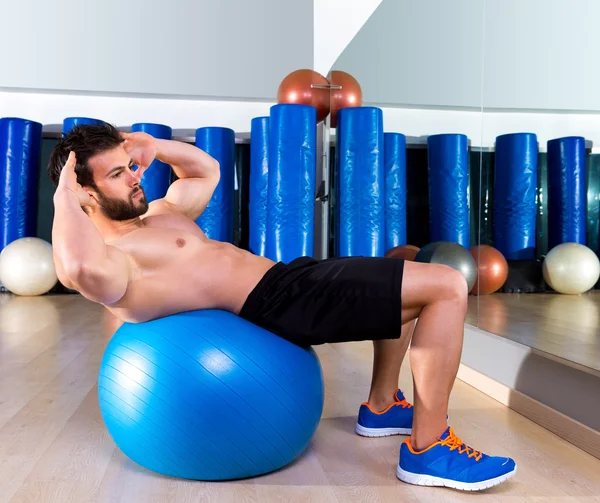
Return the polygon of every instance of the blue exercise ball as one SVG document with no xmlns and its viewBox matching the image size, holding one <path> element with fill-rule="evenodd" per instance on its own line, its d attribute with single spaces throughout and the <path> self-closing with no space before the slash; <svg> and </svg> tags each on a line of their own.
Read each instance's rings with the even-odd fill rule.
<svg viewBox="0 0 600 503">
<path fill-rule="evenodd" d="M 143 323 L 122 325 L 108 343 L 99 370 L 98 393 L 100 410 L 109 433 L 122 452 L 142 467 L 167 476 L 205 481 L 228 480 L 258 476 L 284 467 L 301 454 L 308 445 L 316 430 L 323 410 L 324 396 L 323 376 L 319 360 L 312 348 L 299 347 L 229 312 L 216 310 L 204 310 L 178 314 Z"/>
</svg>

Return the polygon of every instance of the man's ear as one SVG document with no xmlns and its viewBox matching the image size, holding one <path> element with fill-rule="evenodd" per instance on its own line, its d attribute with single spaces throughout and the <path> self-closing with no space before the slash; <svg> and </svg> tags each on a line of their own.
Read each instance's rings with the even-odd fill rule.
<svg viewBox="0 0 600 503">
<path fill-rule="evenodd" d="M 87 186 L 81 188 L 89 195 L 88 204 L 82 206 L 85 212 L 89 215 L 95 212 L 99 205 L 99 200 L 97 191 L 91 187 Z"/>
</svg>

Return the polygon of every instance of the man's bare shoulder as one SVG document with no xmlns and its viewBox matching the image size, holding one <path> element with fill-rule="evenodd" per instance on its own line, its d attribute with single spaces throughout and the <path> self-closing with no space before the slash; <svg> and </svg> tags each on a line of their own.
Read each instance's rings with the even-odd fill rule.
<svg viewBox="0 0 600 503">
<path fill-rule="evenodd" d="M 164 198 L 160 198 L 153 201 L 149 203 L 147 212 L 143 215 L 142 219 L 153 216 L 163 214 L 178 215 L 184 218 L 188 218 L 186 217 Z"/>
<path fill-rule="evenodd" d="M 150 203 L 148 210 L 142 218 L 143 222 L 146 227 L 155 228 L 171 229 L 189 232 L 200 237 L 206 237 L 196 222 L 185 214 L 181 212 L 174 206 L 164 199 L 159 199 Z"/>
</svg>

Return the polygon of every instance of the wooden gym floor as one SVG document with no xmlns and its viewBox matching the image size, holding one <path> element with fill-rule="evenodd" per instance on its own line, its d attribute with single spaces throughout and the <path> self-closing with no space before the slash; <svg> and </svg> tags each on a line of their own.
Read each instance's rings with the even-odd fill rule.
<svg viewBox="0 0 600 503">
<path fill-rule="evenodd" d="M 596 290 L 582 295 L 562 295 L 553 293 L 535 294 L 495 294 L 484 296 L 470 296 L 467 320 L 469 324 L 491 333 L 501 336 L 569 362 L 589 369 L 594 373 L 600 373 L 600 291 Z"/>
<path fill-rule="evenodd" d="M 371 369 L 372 346 L 367 342 L 316 347 L 323 366 L 326 382 L 326 402 L 323 418 L 309 450 L 293 464 L 276 473 L 256 479 L 231 483 L 206 483 L 175 480 L 153 474 L 133 464 L 118 451 L 103 425 L 97 405 L 96 390 L 97 370 L 106 344 L 116 325 L 101 308 L 76 295 L 17 298 L 3 293 L 0 297 L 0 502 L 65 503 L 102 502 L 106 503 L 232 501 L 366 502 L 491 501 L 545 501 L 600 502 L 600 462 L 516 413 L 460 381 L 456 382 L 451 399 L 450 419 L 458 435 L 477 448 L 493 454 L 514 456 L 520 466 L 517 476 L 507 483 L 477 495 L 444 489 L 408 486 L 394 477 L 401 437 L 369 439 L 359 437 L 353 432 L 358 405 L 367 395 Z M 400 383 L 412 398 L 410 369 L 405 364 Z"/>
</svg>

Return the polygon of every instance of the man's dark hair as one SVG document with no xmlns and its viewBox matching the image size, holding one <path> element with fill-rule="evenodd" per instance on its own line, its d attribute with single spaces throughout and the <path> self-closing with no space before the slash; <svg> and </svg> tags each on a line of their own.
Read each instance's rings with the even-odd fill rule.
<svg viewBox="0 0 600 503">
<path fill-rule="evenodd" d="M 123 142 L 118 129 L 110 124 L 105 123 L 90 125 L 76 125 L 60 140 L 51 153 L 48 165 L 48 174 L 52 182 L 57 187 L 61 171 L 67 161 L 70 151 L 74 151 L 77 159 L 76 171 L 78 183 L 82 186 L 97 187 L 94 181 L 92 171 L 88 164 L 90 158 L 105 151 L 114 149 Z"/>
</svg>

